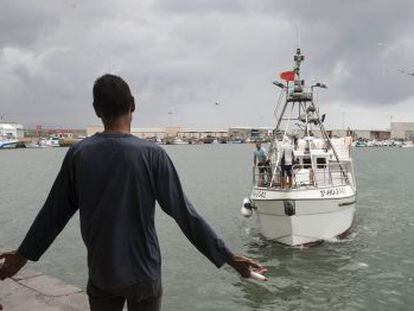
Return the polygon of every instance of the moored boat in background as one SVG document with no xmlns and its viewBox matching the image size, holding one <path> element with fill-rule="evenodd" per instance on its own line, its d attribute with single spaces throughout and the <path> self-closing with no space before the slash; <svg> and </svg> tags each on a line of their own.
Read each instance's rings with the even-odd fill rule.
<svg viewBox="0 0 414 311">
<path fill-rule="evenodd" d="M 0 149 L 14 149 L 18 145 L 19 141 L 15 139 L 0 139 Z"/>
<path fill-rule="evenodd" d="M 404 148 L 414 148 L 414 143 L 412 141 L 408 141 L 404 143 L 399 147 Z"/>
</svg>

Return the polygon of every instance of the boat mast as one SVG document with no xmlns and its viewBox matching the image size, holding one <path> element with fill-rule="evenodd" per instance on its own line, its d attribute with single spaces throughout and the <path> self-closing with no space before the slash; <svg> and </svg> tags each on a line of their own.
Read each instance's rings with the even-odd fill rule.
<svg viewBox="0 0 414 311">
<path fill-rule="evenodd" d="M 293 71 L 295 74 L 293 89 L 289 86 L 289 81 L 287 81 L 285 86 L 279 82 L 272 82 L 277 86 L 281 87 L 285 92 L 284 105 L 281 112 L 276 125 L 275 131 L 278 132 L 280 129 L 281 122 L 285 120 L 284 115 L 286 112 L 287 107 L 291 102 L 293 106 L 297 100 L 295 100 L 296 96 L 291 96 L 296 94 L 302 93 L 303 89 L 302 88 L 302 82 L 300 78 L 300 66 L 304 59 L 304 55 L 301 54 L 300 48 L 297 48 L 296 53 L 294 56 L 294 66 Z M 289 96 L 291 98 L 289 101 Z"/>
<path fill-rule="evenodd" d="M 294 57 L 294 66 L 293 71 L 295 75 L 293 83 L 293 87 L 289 86 L 289 80 L 285 86 L 282 83 L 275 81 L 274 84 L 281 88 L 283 93 L 285 94 L 283 107 L 278 118 L 276 127 L 274 133 L 274 140 L 271 147 L 276 147 L 276 143 L 277 137 L 281 130 L 280 128 L 282 121 L 287 121 L 288 125 L 291 120 L 298 120 L 303 122 L 304 130 L 303 136 L 310 137 L 312 124 L 319 128 L 323 139 L 327 142 L 328 146 L 332 151 L 337 162 L 339 162 L 339 157 L 325 129 L 317 108 L 314 102 L 313 92 L 315 87 L 326 88 L 326 85 L 319 83 L 314 84 L 310 88 L 310 92 L 304 90 L 304 80 L 301 80 L 300 69 L 301 64 L 305 59 L 300 48 L 297 48 Z M 286 117 L 285 116 L 286 111 L 289 104 L 292 104 L 292 113 L 295 105 L 298 104 L 298 118 L 292 118 L 292 116 Z M 311 150 L 311 143 L 309 139 L 306 139 L 307 149 Z M 287 125 L 284 134 L 286 135 L 288 129 Z"/>
</svg>

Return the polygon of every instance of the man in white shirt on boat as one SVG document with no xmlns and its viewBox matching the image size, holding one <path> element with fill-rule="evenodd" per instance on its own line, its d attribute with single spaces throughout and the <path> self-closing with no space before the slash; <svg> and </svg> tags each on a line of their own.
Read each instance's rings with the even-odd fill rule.
<svg viewBox="0 0 414 311">
<path fill-rule="evenodd" d="M 256 149 L 254 152 L 254 164 L 255 168 L 257 166 L 259 170 L 259 179 L 258 184 L 259 186 L 263 186 L 265 182 L 264 181 L 264 176 L 269 170 L 269 161 L 267 155 L 266 149 L 265 148 L 261 146 L 261 142 L 256 142 Z"/>
<path fill-rule="evenodd" d="M 278 162 L 280 165 L 280 188 L 285 190 L 286 186 L 286 180 L 288 184 L 288 189 L 292 189 L 293 177 L 293 172 L 292 168 L 294 161 L 294 147 L 288 137 L 284 135 L 283 141 L 278 154 Z"/>
</svg>

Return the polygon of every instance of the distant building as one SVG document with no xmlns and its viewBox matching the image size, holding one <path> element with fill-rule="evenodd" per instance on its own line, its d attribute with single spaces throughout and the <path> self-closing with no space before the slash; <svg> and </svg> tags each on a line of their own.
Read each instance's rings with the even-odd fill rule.
<svg viewBox="0 0 414 311">
<path fill-rule="evenodd" d="M 228 130 L 226 129 L 201 128 L 182 128 L 178 131 L 176 136 L 181 138 L 188 139 L 201 139 L 209 137 L 214 138 L 227 138 L 228 134 Z"/>
<path fill-rule="evenodd" d="M 170 127 L 161 127 L 157 128 L 132 128 L 130 133 L 140 138 L 147 139 L 151 138 L 164 139 L 172 139 L 178 137 L 184 139 L 202 139 L 207 137 L 220 138 L 226 138 L 228 134 L 228 129 L 198 128 L 171 127 Z M 91 136 L 96 133 L 103 131 L 103 127 L 90 127 L 86 129 L 86 136 Z"/>
<path fill-rule="evenodd" d="M 165 129 L 163 128 L 132 128 L 131 130 L 131 134 L 143 139 L 147 138 L 151 138 L 164 139 L 165 137 Z"/>
<path fill-rule="evenodd" d="M 390 131 L 368 130 L 357 130 L 359 129 L 353 130 L 336 129 L 332 129 L 330 130 L 326 130 L 327 133 L 329 137 L 341 137 L 350 136 L 355 140 L 359 139 L 370 140 L 387 140 L 391 138 L 391 134 Z M 321 137 L 321 135 L 320 130 L 315 130 L 314 132 L 314 136 L 317 137 Z"/>
<path fill-rule="evenodd" d="M 22 124 L 14 123 L 0 123 L 0 138 L 23 138 L 24 136 L 24 131 L 23 126 Z"/>
<path fill-rule="evenodd" d="M 391 138 L 395 139 L 414 140 L 414 122 L 391 122 Z"/>
<path fill-rule="evenodd" d="M 214 138 L 218 140 L 240 140 L 248 142 L 256 141 L 260 140 L 265 141 L 272 137 L 274 128 L 270 127 L 230 127 L 229 129 L 217 128 L 196 128 L 174 127 L 155 127 L 151 128 L 131 128 L 131 134 L 144 139 L 151 139 L 170 140 L 178 137 L 184 140 L 202 140 L 210 138 Z M 332 129 L 326 131 L 329 137 L 338 137 L 351 136 L 355 139 L 378 140 L 387 140 L 391 138 L 391 131 L 368 130 Z M 86 130 L 86 136 L 91 136 L 98 132 L 102 132 L 104 127 L 88 127 Z M 321 133 L 319 129 L 313 130 L 311 135 L 317 137 L 321 137 Z M 295 133 L 287 133 L 290 135 L 295 135 Z M 414 133 L 414 127 L 413 130 L 410 134 Z"/>
<path fill-rule="evenodd" d="M 267 138 L 271 136 L 273 131 L 273 128 L 269 127 L 232 127 L 228 129 L 228 137 L 230 140 L 234 140 L 238 139 L 245 140 L 249 139 L 252 140 L 262 140 Z"/>
<path fill-rule="evenodd" d="M 42 126 L 38 125 L 34 128 L 26 128 L 24 131 L 24 137 L 28 138 L 51 137 L 56 138 L 67 139 L 80 138 L 85 137 L 86 133 L 85 129 L 70 129 L 50 128 L 44 127 Z"/>
<path fill-rule="evenodd" d="M 166 127 L 165 129 L 164 127 L 165 138 L 171 139 L 172 138 L 178 137 L 178 133 L 184 129 L 181 127 Z"/>
<path fill-rule="evenodd" d="M 72 132 L 54 132 L 49 135 L 49 136 L 53 138 L 66 139 L 64 138 L 70 139 L 74 138 L 74 136 Z"/>
<path fill-rule="evenodd" d="M 371 133 L 371 139 L 380 140 L 389 140 L 391 137 L 391 133 L 390 131 L 386 131 L 372 130 Z"/>
</svg>

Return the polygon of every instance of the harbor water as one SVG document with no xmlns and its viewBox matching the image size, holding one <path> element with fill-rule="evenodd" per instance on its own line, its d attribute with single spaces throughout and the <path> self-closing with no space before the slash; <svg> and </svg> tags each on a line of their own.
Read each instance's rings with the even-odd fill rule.
<svg viewBox="0 0 414 311">
<path fill-rule="evenodd" d="M 240 279 L 228 265 L 218 270 L 188 242 L 172 219 L 158 208 L 156 221 L 163 257 L 163 283 L 164 289 L 163 310 L 238 310 L 242 311 L 259 310 L 412 310 L 414 303 L 414 169 L 414 149 L 390 148 L 369 148 L 353 149 L 358 186 L 356 225 L 352 233 L 344 240 L 326 242 L 318 246 L 309 248 L 291 248 L 264 240 L 259 234 L 257 218 L 243 219 L 239 214 L 242 199 L 248 195 L 250 189 L 253 145 L 195 145 L 191 146 L 165 146 L 176 166 L 187 194 L 194 205 L 234 252 L 244 254 L 256 260 L 268 268 L 269 283 L 260 283 Z M 1 181 L 0 194 L 0 249 L 12 249 L 17 247 L 46 197 L 67 149 L 66 148 L 6 150 L 0 152 Z M 84 288 L 87 280 L 86 253 L 80 237 L 78 214 L 76 214 L 65 229 L 38 263 L 31 264 L 31 269 L 37 270 Z"/>
</svg>

